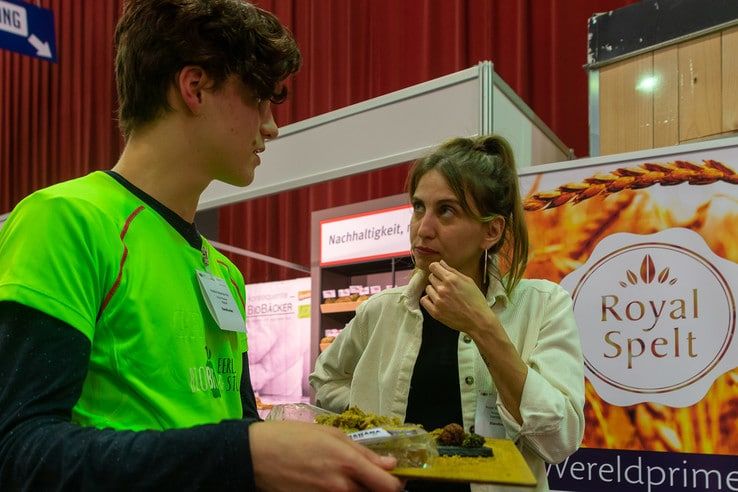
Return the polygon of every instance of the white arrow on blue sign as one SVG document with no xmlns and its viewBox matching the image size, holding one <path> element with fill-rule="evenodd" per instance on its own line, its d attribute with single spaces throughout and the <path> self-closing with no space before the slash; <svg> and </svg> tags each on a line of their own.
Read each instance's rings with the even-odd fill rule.
<svg viewBox="0 0 738 492">
<path fill-rule="evenodd" d="M 56 62 L 56 51 L 53 13 L 50 9 L 46 9 L 15 0 L 0 0 L 0 49 L 5 49 L 40 58 L 49 61 Z"/>
</svg>

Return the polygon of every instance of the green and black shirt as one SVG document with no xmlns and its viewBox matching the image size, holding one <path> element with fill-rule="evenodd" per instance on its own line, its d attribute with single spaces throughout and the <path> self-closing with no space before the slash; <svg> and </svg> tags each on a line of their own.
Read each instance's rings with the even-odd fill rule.
<svg viewBox="0 0 738 492">
<path fill-rule="evenodd" d="M 41 190 L 24 199 L 11 214 L 0 232 L 0 381 L 0 484 L 21 485 L 126 488 L 133 486 L 207 488 L 223 483 L 253 488 L 247 430 L 248 424 L 257 418 L 245 360 L 246 334 L 221 330 L 209 312 L 196 278 L 196 270 L 205 270 L 225 280 L 240 311 L 244 313 L 244 284 L 242 275 L 229 260 L 204 240 L 193 226 L 115 173 L 95 172 L 90 175 Z"/>
</svg>

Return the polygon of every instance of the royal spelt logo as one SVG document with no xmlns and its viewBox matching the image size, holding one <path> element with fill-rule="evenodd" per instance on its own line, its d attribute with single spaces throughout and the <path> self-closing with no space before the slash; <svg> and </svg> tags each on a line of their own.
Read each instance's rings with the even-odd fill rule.
<svg viewBox="0 0 738 492">
<path fill-rule="evenodd" d="M 650 401 L 676 406 L 688 406 L 700 400 L 717 377 L 734 367 L 738 356 L 738 345 L 734 339 L 736 319 L 735 300 L 731 287 L 738 279 L 738 266 L 714 254 L 697 233 L 687 229 L 671 229 L 646 236 L 624 233 L 608 236 L 596 248 L 587 263 L 566 277 L 561 284 L 572 293 L 575 314 L 580 330 L 588 378 L 602 397 L 613 404 L 624 405 Z"/>
<path fill-rule="evenodd" d="M 678 280 L 675 278 L 669 279 L 670 268 L 666 266 L 655 278 L 656 266 L 653 260 L 649 254 L 646 254 L 643 259 L 640 269 L 640 278 L 643 283 L 650 284 L 656 279 L 659 283 L 664 283 L 668 281 L 670 285 L 674 285 Z M 639 282 L 639 278 L 635 273 L 630 270 L 626 270 L 627 283 L 623 281 L 619 282 L 620 286 L 626 288 L 628 284 L 635 285 Z"/>
</svg>

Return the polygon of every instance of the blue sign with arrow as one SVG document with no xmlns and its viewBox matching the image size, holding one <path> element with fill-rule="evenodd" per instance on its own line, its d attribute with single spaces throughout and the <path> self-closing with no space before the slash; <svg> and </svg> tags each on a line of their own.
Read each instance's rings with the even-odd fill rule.
<svg viewBox="0 0 738 492">
<path fill-rule="evenodd" d="M 6 49 L 53 62 L 57 62 L 54 28 L 53 11 L 15 0 L 0 0 L 0 49 Z"/>
</svg>

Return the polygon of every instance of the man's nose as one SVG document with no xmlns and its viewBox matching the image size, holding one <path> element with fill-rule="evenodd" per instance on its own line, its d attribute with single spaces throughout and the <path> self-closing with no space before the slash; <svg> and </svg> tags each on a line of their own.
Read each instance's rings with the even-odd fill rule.
<svg viewBox="0 0 738 492">
<path fill-rule="evenodd" d="M 271 107 L 269 107 L 266 113 L 262 119 L 260 129 L 261 133 L 265 140 L 269 140 L 277 138 L 279 132 L 278 127 L 272 113 Z"/>
</svg>

